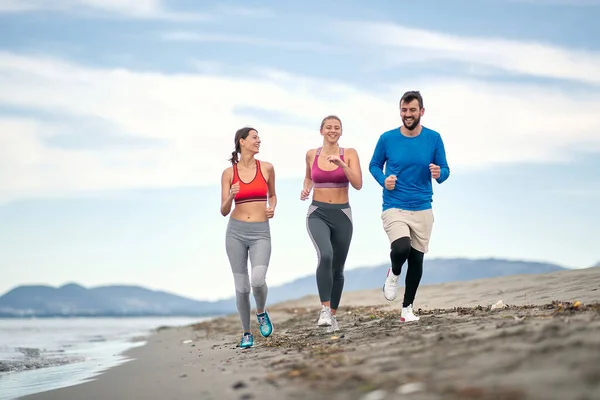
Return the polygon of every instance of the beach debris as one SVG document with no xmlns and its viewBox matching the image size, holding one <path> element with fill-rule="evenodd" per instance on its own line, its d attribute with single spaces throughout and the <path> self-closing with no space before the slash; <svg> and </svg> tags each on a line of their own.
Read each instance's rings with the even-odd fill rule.
<svg viewBox="0 0 600 400">
<path fill-rule="evenodd" d="M 192 343 L 192 340 L 190 339 L 186 339 L 188 340 L 185 340 L 181 343 L 186 344 Z"/>
<path fill-rule="evenodd" d="M 361 400 L 382 400 L 386 398 L 387 393 L 385 390 L 379 389 L 380 390 L 375 390 L 368 393 L 361 398 Z"/>
<path fill-rule="evenodd" d="M 397 389 L 397 393 L 400 394 L 410 394 L 419 392 L 424 390 L 425 389 L 425 385 L 421 382 L 412 382 L 401 385 Z"/>
<path fill-rule="evenodd" d="M 186 378 L 187 376 L 187 374 L 182 374 L 184 375 L 180 375 L 179 378 Z"/>
<path fill-rule="evenodd" d="M 232 386 L 233 389 L 236 390 L 242 389 L 246 387 L 247 386 L 243 381 L 239 381 L 235 383 Z"/>
<path fill-rule="evenodd" d="M 583 304 L 581 301 L 569 302 L 553 301 L 552 304 L 547 304 L 544 308 L 548 310 L 552 310 L 554 316 L 565 315 L 569 315 L 575 312 L 587 312 L 592 311 L 600 313 L 600 303 Z"/>
<path fill-rule="evenodd" d="M 508 306 L 504 304 L 502 300 L 500 300 L 494 304 L 489 308 L 492 310 L 499 309 L 503 309 L 507 307 Z"/>
</svg>

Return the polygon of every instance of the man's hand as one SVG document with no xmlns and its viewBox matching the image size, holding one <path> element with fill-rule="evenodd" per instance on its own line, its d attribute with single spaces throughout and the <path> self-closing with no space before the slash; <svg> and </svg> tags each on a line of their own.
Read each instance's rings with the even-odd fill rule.
<svg viewBox="0 0 600 400">
<path fill-rule="evenodd" d="M 390 175 L 385 179 L 384 183 L 387 190 L 394 190 L 397 178 L 395 175 Z"/>
<path fill-rule="evenodd" d="M 433 179 L 438 179 L 440 176 L 441 172 L 441 168 L 438 166 L 432 163 L 428 165 Z"/>
</svg>

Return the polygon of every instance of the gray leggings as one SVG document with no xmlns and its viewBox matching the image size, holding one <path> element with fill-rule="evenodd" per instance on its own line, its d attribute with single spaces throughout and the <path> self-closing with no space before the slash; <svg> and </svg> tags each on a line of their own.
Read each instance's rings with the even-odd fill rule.
<svg viewBox="0 0 600 400">
<path fill-rule="evenodd" d="M 250 298 L 251 288 L 255 299 L 257 309 L 265 309 L 268 288 L 266 282 L 266 276 L 271 254 L 271 245 L 270 226 L 268 221 L 260 222 L 245 222 L 229 218 L 226 234 L 226 250 L 230 263 L 234 278 L 237 308 L 244 332 L 250 332 L 250 315 L 251 311 Z M 248 274 L 248 255 L 251 263 L 251 275 Z"/>
<path fill-rule="evenodd" d="M 342 204 L 332 204 L 314 201 L 309 207 L 307 218 L 307 230 L 317 251 L 318 263 L 316 278 L 320 301 L 325 302 L 330 301 L 331 309 L 337 309 L 340 302 L 344 284 L 344 267 L 351 241 L 353 232 L 352 216 L 351 209 L 348 203 Z"/>
</svg>

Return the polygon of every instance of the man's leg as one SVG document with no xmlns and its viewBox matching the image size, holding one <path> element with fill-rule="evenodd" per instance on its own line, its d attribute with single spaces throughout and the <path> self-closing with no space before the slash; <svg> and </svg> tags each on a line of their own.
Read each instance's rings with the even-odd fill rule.
<svg viewBox="0 0 600 400">
<path fill-rule="evenodd" d="M 383 226 L 390 242 L 390 252 L 391 268 L 388 269 L 386 280 L 383 287 L 383 292 L 384 296 L 387 300 L 392 301 L 397 297 L 398 281 L 403 265 L 409 256 L 411 248 L 410 230 L 407 221 L 407 211 L 396 209 L 387 209 L 382 214 Z"/>
<path fill-rule="evenodd" d="M 423 273 L 423 266 L 424 254 L 428 252 L 429 245 L 434 219 L 433 212 L 430 208 L 429 210 L 417 211 L 411 212 L 411 216 L 409 223 L 411 234 L 411 248 L 408 260 L 408 265 L 405 284 L 406 284 L 402 310 L 401 321 L 405 322 L 415 321 L 419 319 L 413 312 L 413 304 Z"/>
<path fill-rule="evenodd" d="M 416 292 L 420 283 L 423 271 L 423 265 L 424 253 L 412 247 L 408 259 L 408 265 L 405 283 L 405 291 L 402 308 L 406 308 L 412 305 L 416 295 Z"/>
</svg>

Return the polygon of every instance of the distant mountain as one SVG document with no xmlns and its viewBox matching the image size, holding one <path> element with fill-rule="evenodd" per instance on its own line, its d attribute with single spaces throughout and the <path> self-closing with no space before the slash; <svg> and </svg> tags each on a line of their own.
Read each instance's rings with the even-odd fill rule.
<svg viewBox="0 0 600 400">
<path fill-rule="evenodd" d="M 454 259 L 432 259 L 424 261 L 424 270 L 421 285 L 471 280 L 521 274 L 535 274 L 553 272 L 568 269 L 557 265 L 548 263 L 521 261 L 515 261 L 491 258 L 487 259 L 476 259 L 456 258 Z M 344 291 L 352 291 L 382 287 L 390 264 L 383 264 L 375 267 L 363 267 L 345 271 Z M 316 294 L 316 277 L 312 275 L 300 278 L 280 286 L 269 288 L 268 298 L 271 303 L 298 298 L 308 294 Z M 406 263 L 403 268 L 399 284 L 404 285 L 406 269 Z"/>
<path fill-rule="evenodd" d="M 236 311 L 235 298 L 212 302 L 194 300 L 162 291 L 155 291 L 136 286 L 108 286 L 88 288 L 75 284 L 68 284 L 57 288 L 48 286 L 20 286 L 0 297 L 0 317 L 9 317 L 94 316 L 203 316 L 228 314 Z M 422 284 L 432 284 L 456 281 L 462 281 L 520 274 L 537 274 L 557 271 L 566 269 L 557 265 L 546 263 L 492 259 L 433 259 L 425 261 Z M 381 288 L 389 265 L 383 264 L 375 267 L 365 267 L 347 270 L 345 274 L 345 291 Z M 271 304 L 317 293 L 315 276 L 313 274 L 282 285 L 269 288 L 268 300 Z M 406 266 L 403 271 L 402 282 L 406 271 Z"/>
<path fill-rule="evenodd" d="M 92 288 L 88 288 L 75 284 L 68 284 L 57 288 L 46 286 L 20 286 L 0 297 L 0 317 L 26 317 L 31 316 L 42 317 L 65 316 L 191 316 L 220 315 L 235 310 L 235 303 L 232 299 L 212 302 L 192 300 L 184 297 L 160 291 L 155 291 L 136 286 L 107 286 Z"/>
</svg>

